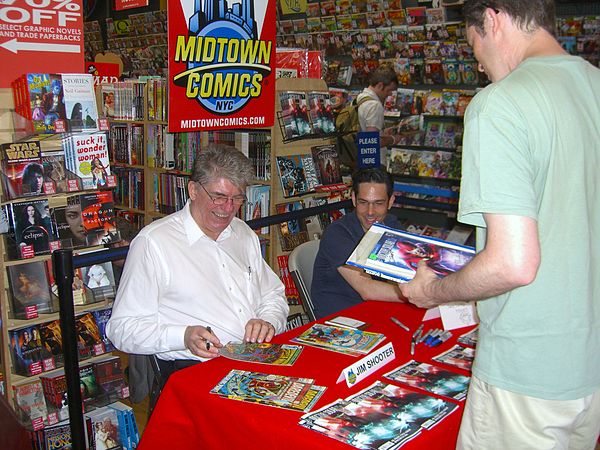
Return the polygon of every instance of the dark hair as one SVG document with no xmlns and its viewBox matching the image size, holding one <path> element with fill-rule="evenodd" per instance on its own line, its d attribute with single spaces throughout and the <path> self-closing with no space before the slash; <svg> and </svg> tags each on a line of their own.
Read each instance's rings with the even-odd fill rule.
<svg viewBox="0 0 600 450">
<path fill-rule="evenodd" d="M 38 163 L 34 162 L 27 164 L 23 170 L 22 177 L 22 181 L 23 185 L 27 185 L 31 191 L 28 192 L 40 192 L 40 189 L 38 187 L 38 182 L 37 177 L 38 175 L 43 178 L 44 174 L 44 170 L 42 165 Z"/>
<path fill-rule="evenodd" d="M 512 18 L 518 28 L 525 32 L 532 32 L 541 28 L 554 35 L 556 30 L 555 13 L 555 4 L 554 0 L 465 0 L 463 8 L 463 13 L 467 27 L 474 26 L 480 35 L 484 36 L 484 12 L 488 8 L 503 12 Z"/>
<path fill-rule="evenodd" d="M 221 144 L 212 144 L 197 154 L 190 180 L 204 184 L 213 181 L 219 178 L 227 179 L 237 187 L 244 188 L 251 183 L 254 177 L 254 171 L 250 160 L 242 153 L 234 147 Z"/>
<path fill-rule="evenodd" d="M 42 220 L 42 218 L 41 214 L 38 210 L 34 204 L 28 203 L 22 211 L 22 218 L 21 218 L 24 223 L 28 223 L 28 215 L 27 211 L 29 207 L 32 207 L 34 211 L 34 220 L 35 224 L 40 224 Z"/>
<path fill-rule="evenodd" d="M 375 86 L 379 83 L 383 83 L 385 87 L 392 83 L 398 84 L 398 78 L 396 73 L 393 68 L 389 65 L 383 64 L 373 71 L 369 79 L 369 86 Z"/>
<path fill-rule="evenodd" d="M 393 194 L 393 182 L 389 173 L 382 168 L 364 168 L 356 171 L 352 176 L 352 187 L 355 194 L 358 194 L 359 185 L 363 183 L 370 183 L 385 184 L 388 198 L 390 198 Z"/>
</svg>

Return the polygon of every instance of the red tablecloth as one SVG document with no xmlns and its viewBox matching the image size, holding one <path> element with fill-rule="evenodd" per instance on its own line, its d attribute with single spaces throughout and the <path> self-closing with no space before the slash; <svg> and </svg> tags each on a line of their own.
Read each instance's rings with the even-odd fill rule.
<svg viewBox="0 0 600 450">
<path fill-rule="evenodd" d="M 143 434 L 139 450 L 161 449 L 289 449 L 349 449 L 347 445 L 298 425 L 302 413 L 223 398 L 208 392 L 232 369 L 251 370 L 268 373 L 281 374 L 315 379 L 315 384 L 327 386 L 327 390 L 312 410 L 317 409 L 339 398 L 344 398 L 361 390 L 378 380 L 383 380 L 383 374 L 410 360 L 410 340 L 413 332 L 421 322 L 425 311 L 411 305 L 382 302 L 366 302 L 342 312 L 344 316 L 362 320 L 370 324 L 368 331 L 383 333 L 394 345 L 396 359 L 351 388 L 344 381 L 336 384 L 337 379 L 343 369 L 359 359 L 351 356 L 306 346 L 294 365 L 286 367 L 237 362 L 222 357 L 178 372 L 172 375 L 161 395 L 155 410 Z M 445 450 L 454 449 L 464 405 L 461 401 L 460 408 L 432 429 L 424 432 L 403 446 L 403 450 L 425 449 L 432 450 Z M 431 348 L 422 344 L 417 346 L 414 359 L 421 362 L 430 362 L 432 357 L 454 345 L 458 336 L 470 328 L 454 331 L 452 338 L 439 346 Z M 286 343 L 309 326 L 304 326 L 276 337 L 273 342 Z M 411 328 L 408 333 L 390 321 L 393 315 Z M 442 326 L 440 319 L 425 322 L 425 330 Z M 457 372 L 468 374 L 458 369 L 450 368 Z"/>
</svg>

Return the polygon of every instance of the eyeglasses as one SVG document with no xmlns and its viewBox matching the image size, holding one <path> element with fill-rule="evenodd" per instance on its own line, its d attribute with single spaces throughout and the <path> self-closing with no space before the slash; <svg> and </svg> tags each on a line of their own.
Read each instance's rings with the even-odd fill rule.
<svg viewBox="0 0 600 450">
<path fill-rule="evenodd" d="M 203 189 L 215 205 L 220 206 L 227 204 L 230 200 L 235 206 L 240 206 L 246 202 L 248 198 L 244 194 L 231 197 L 219 194 L 212 194 L 206 190 L 202 183 L 197 182 Z"/>
</svg>

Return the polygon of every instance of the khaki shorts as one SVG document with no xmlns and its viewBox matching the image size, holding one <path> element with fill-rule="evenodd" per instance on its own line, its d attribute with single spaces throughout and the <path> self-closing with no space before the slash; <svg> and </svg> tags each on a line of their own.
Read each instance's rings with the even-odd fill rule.
<svg viewBox="0 0 600 450">
<path fill-rule="evenodd" d="M 518 394 L 492 386 L 473 376 L 470 385 L 457 445 L 457 450 L 594 450 L 600 431 L 600 389 L 593 394 L 581 399 L 561 401 L 541 399 Z"/>
</svg>

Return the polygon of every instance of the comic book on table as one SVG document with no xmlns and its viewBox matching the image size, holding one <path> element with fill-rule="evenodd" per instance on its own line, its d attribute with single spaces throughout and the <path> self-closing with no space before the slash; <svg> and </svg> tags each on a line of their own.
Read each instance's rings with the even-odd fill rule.
<svg viewBox="0 0 600 450">
<path fill-rule="evenodd" d="M 458 345 L 454 345 L 453 347 L 432 358 L 432 360 L 459 368 L 465 370 L 470 370 L 475 356 L 475 349 Z"/>
<path fill-rule="evenodd" d="M 232 369 L 210 392 L 226 398 L 262 404 L 264 405 L 307 412 L 318 400 L 326 388 L 321 386 L 314 385 L 314 380 L 312 379 L 294 377 Z"/>
<path fill-rule="evenodd" d="M 355 356 L 363 355 L 367 354 L 381 342 L 386 338 L 382 333 L 376 333 L 347 328 L 319 324 L 315 324 L 298 336 L 292 339 L 293 342 L 325 349 Z"/>
<path fill-rule="evenodd" d="M 242 343 L 230 342 L 219 349 L 219 354 L 227 358 L 240 361 L 253 362 L 264 364 L 290 366 L 294 364 L 302 351 L 303 347 L 298 345 L 267 343 Z"/>
<path fill-rule="evenodd" d="M 470 377 L 458 374 L 442 368 L 429 364 L 412 360 L 404 364 L 383 375 L 388 379 L 402 383 L 413 387 L 418 388 L 443 396 L 458 400 L 463 400 L 466 398 Z"/>
<path fill-rule="evenodd" d="M 340 399 L 316 411 L 303 415 L 299 423 L 300 425 L 360 449 L 386 449 L 398 448 L 434 426 L 457 409 L 458 405 L 421 393 L 377 381 L 362 391 L 345 399 Z"/>
<path fill-rule="evenodd" d="M 475 348 L 477 344 L 478 338 L 478 328 L 476 328 L 472 330 L 459 336 L 457 340 L 457 343 L 463 346 L 468 347 Z"/>
<path fill-rule="evenodd" d="M 376 223 L 366 232 L 364 236 L 348 259 L 347 264 L 360 268 L 373 275 L 399 282 L 409 281 L 414 277 L 419 261 L 424 260 L 430 268 L 442 277 L 458 270 L 471 260 L 475 254 L 474 248 L 457 244 L 426 236 L 419 235 L 398 230 Z"/>
</svg>

